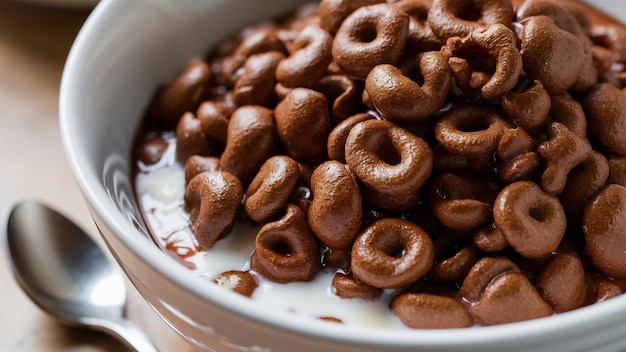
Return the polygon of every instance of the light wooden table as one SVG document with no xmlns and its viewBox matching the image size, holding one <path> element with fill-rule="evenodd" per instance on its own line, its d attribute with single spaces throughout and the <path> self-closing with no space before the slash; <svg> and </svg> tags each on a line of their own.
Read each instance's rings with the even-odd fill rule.
<svg viewBox="0 0 626 352">
<path fill-rule="evenodd" d="M 74 181 L 63 151 L 58 124 L 58 99 L 60 79 L 66 56 L 77 32 L 89 13 L 88 9 L 80 10 L 49 8 L 4 0 L 0 0 L 0 212 L 5 213 L 14 202 L 26 199 L 41 200 L 67 215 L 77 222 L 102 244 L 88 213 L 84 202 Z M 0 351 L 14 352 L 51 351 L 85 352 L 98 351 L 126 351 L 125 346 L 113 339 L 100 333 L 62 326 L 36 308 L 17 286 L 8 268 L 4 252 L 0 250 Z M 161 351 L 193 351 L 191 347 L 165 324 L 129 285 L 129 318 L 144 329 Z"/>
</svg>

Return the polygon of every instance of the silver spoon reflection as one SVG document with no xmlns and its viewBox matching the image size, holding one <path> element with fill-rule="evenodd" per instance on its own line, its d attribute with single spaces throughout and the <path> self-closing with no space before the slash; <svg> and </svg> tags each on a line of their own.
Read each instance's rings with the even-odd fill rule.
<svg viewBox="0 0 626 352">
<path fill-rule="evenodd" d="M 115 336 L 130 347 L 137 351 L 148 352 L 157 351 L 144 334 L 133 324 L 124 317 L 126 294 L 124 281 L 119 271 L 112 264 L 99 247 L 86 233 L 64 216 L 41 204 L 34 202 L 24 202 L 15 205 L 8 214 L 4 239 L 7 257 L 17 282 L 34 303 L 52 316 L 67 324 L 95 329 Z"/>
</svg>

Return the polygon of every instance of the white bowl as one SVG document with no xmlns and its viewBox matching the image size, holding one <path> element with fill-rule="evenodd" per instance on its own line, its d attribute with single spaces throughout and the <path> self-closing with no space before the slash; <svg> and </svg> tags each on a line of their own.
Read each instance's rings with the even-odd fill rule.
<svg viewBox="0 0 626 352">
<path fill-rule="evenodd" d="M 133 196 L 130 154 L 131 142 L 150 98 L 159 83 L 171 81 L 192 56 L 206 53 L 207 49 L 242 26 L 284 13 L 303 1 L 283 0 L 252 1 L 246 0 L 107 0 L 98 4 L 81 31 L 70 53 L 62 80 L 60 104 L 62 136 L 69 161 L 96 223 L 111 251 L 132 282 L 150 304 L 169 325 L 192 343 L 204 349 L 222 351 L 500 351 L 617 351 L 626 349 L 626 295 L 574 311 L 541 319 L 499 326 L 446 330 L 395 330 L 353 327 L 324 322 L 276 311 L 199 278 L 157 248 L 149 238 Z"/>
</svg>

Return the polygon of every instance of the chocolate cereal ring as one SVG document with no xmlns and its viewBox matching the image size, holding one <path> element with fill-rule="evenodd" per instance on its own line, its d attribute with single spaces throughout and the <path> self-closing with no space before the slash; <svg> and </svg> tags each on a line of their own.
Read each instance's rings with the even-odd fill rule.
<svg viewBox="0 0 626 352">
<path fill-rule="evenodd" d="M 374 301 L 381 297 L 382 289 L 367 285 L 355 279 L 353 276 L 344 274 L 337 272 L 334 276 L 331 283 L 331 292 L 337 296 L 344 299 L 358 299 L 368 301 Z"/>
<path fill-rule="evenodd" d="M 318 91 L 326 97 L 331 113 L 333 126 L 341 122 L 351 116 L 363 110 L 364 106 L 360 102 L 361 96 L 360 89 L 355 82 L 345 74 L 331 74 L 320 79 L 315 86 L 314 90 Z"/>
<path fill-rule="evenodd" d="M 308 221 L 312 230 L 322 242 L 332 248 L 349 248 L 359 231 L 362 221 L 362 203 L 360 190 L 355 177 L 345 164 L 335 161 L 327 161 L 316 168 L 311 177 L 311 190 L 313 198 L 308 213 Z"/>
<path fill-rule="evenodd" d="M 233 111 L 222 104 L 210 100 L 202 103 L 198 108 L 196 113 L 196 117 L 200 122 L 202 130 L 208 139 L 222 145 L 226 144 L 227 136 L 227 131 L 230 117 Z"/>
<path fill-rule="evenodd" d="M 325 31 L 316 25 L 313 24 L 306 27 L 299 32 L 295 39 L 291 49 L 291 55 L 279 62 L 276 68 L 276 80 L 283 86 L 288 88 L 303 87 L 313 87 L 324 74 L 327 67 L 330 63 L 332 59 L 331 55 L 332 37 Z"/>
<path fill-rule="evenodd" d="M 256 277 L 249 272 L 235 270 L 231 270 L 222 273 L 215 277 L 212 281 L 219 286 L 229 289 L 232 291 L 247 297 L 251 297 L 254 292 L 259 285 Z"/>
<path fill-rule="evenodd" d="M 185 160 L 191 156 L 196 155 L 208 156 L 213 154 L 213 150 L 209 144 L 207 136 L 202 130 L 200 121 L 195 116 L 192 112 L 185 112 L 180 118 L 176 126 L 176 156 L 178 160 Z"/>
<path fill-rule="evenodd" d="M 380 64 L 395 64 L 401 56 L 408 36 L 409 18 L 405 12 L 389 4 L 379 4 L 359 8 L 346 18 L 339 29 L 333 42 L 332 55 L 337 64 L 349 75 L 357 79 L 364 80 L 372 68 Z"/>
<path fill-rule="evenodd" d="M 201 247 L 207 249 L 213 247 L 217 240 L 228 233 L 232 227 L 243 193 L 239 179 L 230 173 L 223 171 L 207 171 L 197 175 L 188 183 L 184 197 L 185 206 L 190 215 L 191 228 Z"/>
<path fill-rule="evenodd" d="M 602 154 L 596 151 L 592 151 L 587 159 L 581 163 L 569 173 L 566 185 L 559 197 L 560 198 L 569 220 L 574 223 L 578 224 L 582 221 L 582 217 L 585 207 L 597 192 L 601 190 L 606 183 L 609 176 L 610 168 L 607 158 Z"/>
<path fill-rule="evenodd" d="M 520 181 L 506 186 L 498 195 L 494 204 L 494 217 L 496 225 L 510 244 L 518 253 L 527 258 L 542 258 L 556 250 L 565 232 L 566 226 L 566 217 L 563 207 L 557 198 L 545 192 L 536 184 L 530 181 Z"/>
<path fill-rule="evenodd" d="M 309 228 L 304 212 L 298 206 L 288 204 L 285 216 L 279 220 L 265 225 L 257 233 L 255 250 L 251 256 L 250 268 L 274 282 L 283 283 L 298 281 L 311 281 L 322 267 L 319 258 L 320 249 L 315 237 Z"/>
<path fill-rule="evenodd" d="M 451 173 L 442 173 L 432 178 L 429 187 L 429 202 L 433 213 L 440 222 L 445 226 L 450 229 L 461 231 L 466 231 L 477 227 L 487 221 L 491 216 L 491 205 L 495 196 L 494 187 L 491 187 L 488 183 L 461 177 Z"/>
<path fill-rule="evenodd" d="M 279 64 L 285 57 L 281 52 L 275 51 L 252 55 L 245 63 L 242 74 L 237 81 L 233 90 L 233 95 L 234 101 L 238 106 L 249 105 L 255 105 L 270 106 L 276 99 L 274 88 L 276 81 L 276 69 Z"/>
<path fill-rule="evenodd" d="M 474 264 L 465 278 L 459 290 L 459 295 L 464 299 L 470 302 L 475 302 L 479 300 L 483 291 L 494 278 L 505 273 L 514 272 L 520 272 L 519 268 L 512 261 L 505 257 L 486 257 L 480 259 Z"/>
<path fill-rule="evenodd" d="M 227 83 L 234 84 L 241 74 L 240 69 L 243 67 L 250 56 L 271 51 L 277 51 L 287 55 L 287 50 L 284 43 L 278 37 L 276 31 L 270 28 L 260 28 L 253 31 L 241 41 L 233 53 L 231 58 L 223 66 L 224 75 Z"/>
<path fill-rule="evenodd" d="M 326 143 L 330 129 L 330 120 L 327 100 L 323 94 L 307 88 L 294 88 L 285 97 L 276 107 L 274 111 L 278 136 L 289 156 L 298 161 L 315 159 L 326 155 Z"/>
<path fill-rule="evenodd" d="M 521 52 L 524 64 L 524 70 L 530 79 L 541 81 L 546 91 L 552 95 L 565 93 L 578 79 L 580 73 L 585 65 L 585 55 L 579 54 L 584 52 L 584 45 L 579 38 L 567 31 L 562 29 L 547 16 L 531 16 L 524 21 L 521 33 Z"/>
<path fill-rule="evenodd" d="M 352 272 L 356 279 L 369 285 L 380 288 L 397 288 L 409 285 L 427 273 L 433 265 L 434 259 L 434 246 L 429 236 L 418 226 L 408 221 L 395 218 L 387 218 L 375 222 L 366 228 L 357 238 L 352 248 L 351 264 Z"/>
<path fill-rule="evenodd" d="M 496 110 L 486 105 L 467 104 L 454 106 L 442 116 L 435 126 L 435 136 L 438 142 L 446 149 L 451 152 L 465 156 L 478 157 L 492 154 L 496 149 L 500 139 L 505 129 L 510 127 L 509 125 Z"/>
<path fill-rule="evenodd" d="M 518 50 L 516 44 L 517 40 L 514 32 L 503 24 L 495 23 L 470 32 L 466 37 L 452 37 L 447 40 L 445 50 L 450 52 L 453 58 L 463 58 L 483 52 L 485 57 L 495 60 L 495 67 L 493 72 L 484 72 L 485 76 L 476 83 L 469 81 L 471 88 L 480 89 L 480 98 L 486 101 L 496 101 L 515 86 L 517 82 L 523 67 L 522 56 Z M 459 80 L 456 74 L 454 79 Z"/>
<path fill-rule="evenodd" d="M 524 129 L 517 127 L 518 128 L 506 129 L 501 138 L 498 147 L 497 153 L 500 160 L 497 172 L 499 179 L 505 184 L 523 180 L 530 180 L 534 175 L 540 165 L 540 158 L 538 154 L 534 152 L 535 141 Z"/>
<path fill-rule="evenodd" d="M 220 166 L 222 170 L 227 171 L 238 177 L 246 187 L 256 174 L 258 170 L 267 158 L 271 156 L 275 147 L 276 139 L 276 126 L 272 110 L 263 107 L 249 105 L 238 108 L 232 115 L 229 121 L 227 139 L 225 149 L 221 156 Z"/>
<path fill-rule="evenodd" d="M 581 307 L 584 303 L 586 291 L 585 273 L 582 262 L 577 256 L 569 253 L 559 253 L 550 259 L 542 268 L 537 278 L 536 286 L 542 296 L 552 307 L 555 312 L 566 312 Z"/>
<path fill-rule="evenodd" d="M 299 170 L 298 163 L 292 159 L 286 156 L 275 156 L 266 160 L 255 177 L 250 184 L 247 191 L 247 197 L 244 204 L 245 213 L 254 221 L 259 222 L 264 222 L 270 219 L 284 208 L 299 178 Z"/>
<path fill-rule="evenodd" d="M 551 97 L 543 87 L 540 81 L 534 80 L 530 86 L 520 91 L 512 90 L 504 94 L 502 98 L 502 105 L 504 114 L 512 120 L 517 125 L 529 133 L 533 133 L 539 131 L 544 125 L 550 111 L 551 105 Z"/>
<path fill-rule="evenodd" d="M 435 263 L 428 273 L 428 278 L 434 282 L 444 283 L 451 282 L 458 282 L 462 281 L 479 258 L 479 253 L 476 247 L 469 243 L 467 237 L 467 233 L 452 231 L 444 231 L 436 237 L 434 241 L 435 251 Z M 468 242 L 464 246 L 463 242 Z"/>
<path fill-rule="evenodd" d="M 553 313 L 551 306 L 546 302 L 542 298 L 537 290 L 530 281 L 527 276 L 521 273 L 513 272 L 509 272 L 501 275 L 493 279 L 484 290 L 479 301 L 475 304 L 471 306 L 471 311 L 479 323 L 484 326 L 510 323 L 520 321 L 535 319 L 548 316 Z"/>
<path fill-rule="evenodd" d="M 373 68 L 367 76 L 365 86 L 372 103 L 383 119 L 400 122 L 414 122 L 429 117 L 440 109 L 444 103 L 451 85 L 451 70 L 444 55 L 438 51 L 430 51 L 406 59 L 410 63 L 415 62 L 414 68 L 407 65 L 401 68 L 388 64 L 379 65 Z M 418 84 L 413 78 L 423 77 L 423 84 Z M 418 71 L 414 73 L 410 71 Z"/>
<path fill-rule="evenodd" d="M 464 304 L 459 300 L 455 298 L 445 296 L 426 293 L 418 293 L 404 292 L 393 298 L 390 307 L 392 311 L 406 326 L 416 329 L 439 329 L 460 328 L 471 327 L 474 323 L 474 319 Z"/>
<path fill-rule="evenodd" d="M 164 88 L 157 96 L 152 108 L 156 111 L 159 119 L 169 125 L 175 125 L 179 119 L 185 112 L 194 111 L 203 100 L 208 91 L 208 84 L 211 77 L 211 71 L 209 65 L 205 62 L 201 60 L 191 60 L 187 65 L 184 70 L 176 79 L 176 80 Z"/>
<path fill-rule="evenodd" d="M 346 161 L 350 168 L 366 186 L 388 195 L 399 195 L 415 191 L 424 183 L 432 170 L 433 156 L 431 149 L 424 140 L 397 126 L 390 122 L 381 120 L 369 120 L 356 124 L 350 132 L 346 144 Z"/>
</svg>

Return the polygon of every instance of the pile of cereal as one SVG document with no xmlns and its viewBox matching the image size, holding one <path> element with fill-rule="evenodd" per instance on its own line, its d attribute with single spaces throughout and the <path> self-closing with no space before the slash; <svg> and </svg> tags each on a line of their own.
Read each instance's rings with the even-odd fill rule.
<svg viewBox="0 0 626 352">
<path fill-rule="evenodd" d="M 185 171 L 184 205 L 199 248 L 206 252 L 230 232 L 236 221 L 260 224 L 249 270 L 224 272 L 215 281 L 247 296 L 253 295 L 259 275 L 277 283 L 312 280 L 322 268 L 335 270 L 331 291 L 344 299 L 377 300 L 383 292 L 393 292 L 390 309 L 405 325 L 414 328 L 445 328 L 500 324 L 537 318 L 574 309 L 620 295 L 626 290 L 626 95 L 626 27 L 578 3 L 542 1 L 374 0 L 322 0 L 320 4 L 307 4 L 287 18 L 242 29 L 237 37 L 223 43 L 206 59 L 192 60 L 179 77 L 156 94 L 137 146 L 138 164 L 157 164 L 169 144 L 162 135 L 175 132 L 176 159 Z"/>
</svg>

